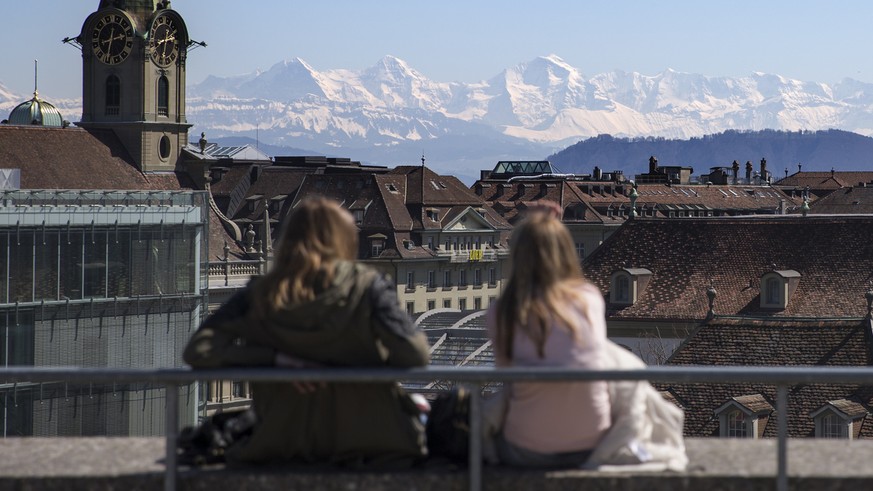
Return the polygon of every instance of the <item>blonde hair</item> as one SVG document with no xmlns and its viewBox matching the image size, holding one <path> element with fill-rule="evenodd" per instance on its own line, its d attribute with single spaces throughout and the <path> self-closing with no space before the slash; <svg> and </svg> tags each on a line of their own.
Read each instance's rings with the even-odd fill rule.
<svg viewBox="0 0 873 491">
<path fill-rule="evenodd" d="M 512 350 L 516 329 L 531 339 L 535 345 L 540 358 L 544 357 L 545 342 L 554 323 L 568 329 L 575 335 L 577 321 L 568 313 L 567 304 L 572 303 L 583 312 L 587 310 L 583 298 L 578 291 L 584 280 L 572 237 L 564 225 L 556 218 L 544 213 L 537 213 L 529 216 L 515 228 L 511 242 L 512 271 L 505 289 L 497 302 L 497 318 L 496 342 L 498 352 L 508 359 L 512 359 Z"/>
<path fill-rule="evenodd" d="M 356 259 L 359 236 L 352 216 L 336 202 L 323 198 L 311 198 L 303 201 L 287 216 L 281 231 L 273 268 L 254 285 L 252 299 L 255 315 L 263 317 L 269 313 L 314 299 L 318 291 L 328 286 L 333 278 L 337 261 Z"/>
</svg>

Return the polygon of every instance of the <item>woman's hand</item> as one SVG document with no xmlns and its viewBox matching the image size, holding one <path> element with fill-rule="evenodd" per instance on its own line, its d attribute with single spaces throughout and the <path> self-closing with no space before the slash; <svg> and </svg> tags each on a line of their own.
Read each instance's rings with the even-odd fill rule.
<svg viewBox="0 0 873 491">
<path fill-rule="evenodd" d="M 322 366 L 316 363 L 307 361 L 278 351 L 275 356 L 275 366 L 285 368 L 316 368 Z M 304 395 L 314 393 L 317 389 L 327 387 L 324 382 L 318 383 L 302 381 L 292 381 L 291 383 L 299 393 Z"/>
</svg>

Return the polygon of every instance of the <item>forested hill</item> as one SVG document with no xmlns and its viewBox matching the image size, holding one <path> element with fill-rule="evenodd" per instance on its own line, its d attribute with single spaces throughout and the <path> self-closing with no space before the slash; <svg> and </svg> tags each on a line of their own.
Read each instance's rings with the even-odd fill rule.
<svg viewBox="0 0 873 491">
<path fill-rule="evenodd" d="M 647 172 L 649 156 L 657 156 L 660 166 L 680 165 L 693 167 L 696 175 L 708 172 L 712 166 L 729 166 L 736 159 L 743 167 L 746 161 L 752 161 L 756 169 L 761 158 L 767 158 L 768 168 L 777 179 L 783 177 L 786 167 L 790 175 L 798 170 L 797 165 L 802 164 L 805 171 L 837 169 L 841 171 L 860 170 L 873 170 L 873 138 L 839 130 L 790 132 L 774 130 L 752 131 L 731 131 L 685 140 L 673 140 L 653 137 L 639 138 L 616 138 L 609 135 L 602 135 L 584 140 L 548 157 L 559 171 L 567 173 L 591 173 L 595 165 L 606 171 L 621 170 L 631 179 L 635 173 Z"/>
</svg>

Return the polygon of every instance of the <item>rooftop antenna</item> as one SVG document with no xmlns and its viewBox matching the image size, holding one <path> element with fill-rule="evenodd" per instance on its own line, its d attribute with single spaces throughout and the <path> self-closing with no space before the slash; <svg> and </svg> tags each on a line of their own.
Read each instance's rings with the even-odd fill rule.
<svg viewBox="0 0 873 491">
<path fill-rule="evenodd" d="M 421 203 L 423 207 L 425 203 L 425 157 L 424 152 L 422 152 L 421 161 L 422 165 L 421 170 Z M 422 212 L 423 214 L 423 209 Z"/>
</svg>

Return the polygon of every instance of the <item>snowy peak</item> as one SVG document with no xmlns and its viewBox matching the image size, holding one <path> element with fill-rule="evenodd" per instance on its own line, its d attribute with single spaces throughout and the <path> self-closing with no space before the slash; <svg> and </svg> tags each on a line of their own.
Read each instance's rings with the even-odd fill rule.
<svg viewBox="0 0 873 491">
<path fill-rule="evenodd" d="M 373 79 L 398 84 L 403 84 L 412 79 L 420 79 L 425 78 L 410 68 L 406 62 L 394 56 L 388 55 L 381 59 L 373 66 L 365 70 L 363 76 Z"/>
<path fill-rule="evenodd" d="M 10 90 L 0 81 L 0 108 L 4 107 L 8 105 L 12 104 L 13 106 L 25 101 L 26 99 L 14 93 Z M 0 119 L 5 119 L 5 115 L 1 115 Z"/>
<path fill-rule="evenodd" d="M 668 69 L 654 75 L 617 71 L 584 77 L 582 72 L 553 53 L 512 66 L 482 83 L 449 83 L 433 81 L 401 59 L 389 54 L 363 70 L 332 69 L 320 71 L 298 57 L 276 64 L 268 70 L 230 78 L 210 78 L 188 90 L 193 99 L 188 105 L 191 119 L 228 133 L 248 131 L 257 121 L 262 131 L 268 124 L 277 134 L 322 141 L 328 146 L 384 144 L 494 131 L 516 140 L 559 145 L 604 133 L 620 136 L 658 136 L 680 138 L 718 133 L 728 129 L 780 129 L 784 130 L 837 128 L 873 135 L 873 85 L 849 80 L 832 85 L 800 81 L 778 75 L 755 72 L 745 77 L 714 77 Z M 215 99 L 228 100 L 222 107 L 215 106 Z"/>
</svg>

